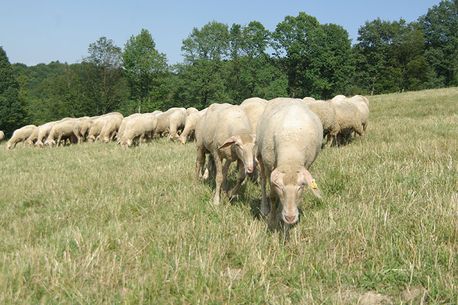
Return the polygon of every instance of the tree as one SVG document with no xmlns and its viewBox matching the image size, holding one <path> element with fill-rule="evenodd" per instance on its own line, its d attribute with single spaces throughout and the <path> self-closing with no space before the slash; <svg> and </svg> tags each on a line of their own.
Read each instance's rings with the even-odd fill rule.
<svg viewBox="0 0 458 305">
<path fill-rule="evenodd" d="M 348 78 L 352 72 L 351 49 L 348 33 L 341 27 L 333 24 L 321 25 L 315 18 L 300 11 L 297 17 L 288 16 L 278 24 L 273 34 L 273 45 L 278 59 L 288 77 L 288 91 L 290 96 L 297 97 L 312 96 L 322 98 L 330 97 L 336 93 L 345 93 L 348 88 Z"/>
<path fill-rule="evenodd" d="M 19 98 L 19 85 L 14 74 L 14 72 L 6 53 L 2 47 L 0 47 L 0 130 L 3 130 L 9 136 L 13 131 L 24 123 L 25 117 L 25 113 L 22 102 Z"/>
<path fill-rule="evenodd" d="M 425 55 L 427 61 L 431 64 L 442 84 L 446 86 L 458 85 L 458 0 L 444 0 L 439 3 L 428 10 L 427 14 L 419 18 L 419 23 L 424 32 L 426 48 Z"/>
<path fill-rule="evenodd" d="M 227 58 L 229 51 L 229 33 L 228 26 L 224 24 L 216 22 L 210 22 L 200 29 L 194 28 L 191 34 L 183 41 L 182 50 L 184 52 L 185 64 L 178 66 L 179 72 L 182 76 L 181 81 L 182 85 L 187 91 L 186 95 L 190 98 L 195 101 L 196 105 L 201 105 L 205 107 L 214 102 L 221 102 L 230 101 L 225 82 L 227 72 L 228 74 L 227 64 L 222 60 Z"/>
<path fill-rule="evenodd" d="M 150 102 L 151 98 L 160 99 L 159 89 L 164 78 L 168 75 L 166 56 L 156 50 L 156 45 L 151 35 L 148 30 L 142 29 L 139 35 L 131 37 L 126 44 L 123 55 L 125 73 L 127 77 L 130 89 L 130 98 L 138 101 L 138 110 L 140 113 L 143 103 Z"/>
<path fill-rule="evenodd" d="M 90 44 L 88 50 L 89 55 L 83 60 L 83 64 L 77 73 L 89 91 L 85 91 L 92 98 L 92 107 L 96 110 L 91 113 L 100 114 L 107 113 L 119 107 L 120 103 L 127 98 L 125 91 L 126 84 L 122 74 L 122 52 L 120 48 L 114 44 L 113 40 L 104 37 L 100 37 L 96 42 Z"/>
</svg>

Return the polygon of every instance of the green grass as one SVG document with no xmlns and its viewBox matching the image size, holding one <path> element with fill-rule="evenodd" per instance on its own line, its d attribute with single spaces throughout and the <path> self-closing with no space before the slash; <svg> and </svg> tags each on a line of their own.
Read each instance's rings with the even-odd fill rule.
<svg viewBox="0 0 458 305">
<path fill-rule="evenodd" d="M 114 144 L 89 144 L 51 149 L 33 149 L 20 145 L 14 151 L 6 151 L 4 142 L 0 147 L 0 304 L 139 304 L 355 304 L 364 293 L 371 291 L 385 295 L 398 305 L 404 302 L 400 294 L 407 289 L 421 287 L 428 291 L 428 304 L 458 304 L 458 88 L 370 97 L 371 115 L 367 135 L 344 147 L 323 149 L 311 170 L 324 194 L 324 201 L 316 201 L 310 193 L 305 195 L 300 223 L 292 229 L 290 241 L 284 243 L 279 233 L 269 233 L 264 221 L 254 217 L 252 209 L 260 202 L 260 188 L 249 181 L 237 201 L 215 207 L 209 204 L 212 192 L 211 186 L 194 180 L 195 144 L 179 145 L 162 140 L 127 151 Z"/>
</svg>

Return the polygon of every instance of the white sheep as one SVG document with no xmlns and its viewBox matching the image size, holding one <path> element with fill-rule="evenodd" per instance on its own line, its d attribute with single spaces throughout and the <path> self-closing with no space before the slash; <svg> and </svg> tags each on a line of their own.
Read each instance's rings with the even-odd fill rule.
<svg viewBox="0 0 458 305">
<path fill-rule="evenodd" d="M 270 227 L 276 227 L 279 214 L 281 214 L 281 219 L 287 224 L 295 224 L 299 219 L 298 205 L 301 201 L 304 188 L 308 185 L 314 194 L 320 198 L 320 192 L 309 170 L 320 151 L 323 137 L 323 128 L 319 119 L 306 105 L 301 99 L 295 100 L 279 98 L 270 101 L 263 114 L 257 126 L 256 145 L 256 156 L 261 168 L 261 188 L 262 192 L 261 213 L 267 216 L 270 212 L 269 223 Z M 270 184 L 270 206 L 267 200 L 266 185 L 267 180 Z"/>
<path fill-rule="evenodd" d="M 208 109 L 204 117 L 200 120 L 196 129 L 197 156 L 196 161 L 196 171 L 197 177 L 201 177 L 204 166 L 206 154 L 210 154 L 214 162 L 216 174 L 215 175 L 216 189 L 212 200 L 215 205 L 220 204 L 221 188 L 226 178 L 229 167 L 233 161 L 237 161 L 238 169 L 238 175 L 237 182 L 233 189 L 228 192 L 229 199 L 235 195 L 238 191 L 247 173 L 252 173 L 255 166 L 253 151 L 254 146 L 255 136 L 252 132 L 249 120 L 243 109 L 239 106 L 227 104 L 212 104 Z"/>
<path fill-rule="evenodd" d="M 344 139 L 350 137 L 353 132 L 357 133 L 360 137 L 364 133 L 363 129 L 360 110 L 359 112 L 358 108 L 354 104 L 349 102 L 345 99 L 341 100 L 331 100 L 330 103 L 332 103 L 336 112 L 336 121 L 338 125 L 338 131 L 339 129 L 338 137 L 334 137 L 331 142 L 331 146 L 334 142 L 338 145 L 342 144 L 341 141 L 337 141 L 337 139 Z"/>
<path fill-rule="evenodd" d="M 0 130 L 0 142 L 4 140 L 5 139 L 5 135 L 3 131 Z"/>
<path fill-rule="evenodd" d="M 207 108 L 197 112 L 193 112 L 186 117 L 185 126 L 182 133 L 180 134 L 179 141 L 183 144 L 187 143 L 188 138 L 192 138 L 194 135 L 196 126 L 198 122 L 205 114 L 207 110 Z"/>
<path fill-rule="evenodd" d="M 26 141 L 34 132 L 37 128 L 37 126 L 33 125 L 26 125 L 26 126 L 19 128 L 14 131 L 12 136 L 7 143 L 7 149 L 14 149 L 17 144 L 18 143 Z"/>
<path fill-rule="evenodd" d="M 125 147 L 129 147 L 135 144 L 141 143 L 142 138 L 147 138 L 151 139 L 155 130 L 157 123 L 157 116 L 152 113 L 145 113 L 143 114 L 139 114 L 132 117 L 128 120 L 125 123 L 124 129 L 121 136 L 119 143 Z"/>
<path fill-rule="evenodd" d="M 168 133 L 170 139 L 174 139 L 179 138 L 177 134 L 180 129 L 184 128 L 186 120 L 186 116 L 187 116 L 185 108 L 172 108 L 162 113 L 157 116 L 158 119 L 155 134 L 159 136 L 164 136 Z"/>
<path fill-rule="evenodd" d="M 253 133 L 256 133 L 256 129 L 257 123 L 263 112 L 267 104 L 267 100 L 261 98 L 255 97 L 251 98 L 249 98 L 244 100 L 240 105 L 242 108 L 246 113 L 248 117 L 249 118 Z"/>
</svg>

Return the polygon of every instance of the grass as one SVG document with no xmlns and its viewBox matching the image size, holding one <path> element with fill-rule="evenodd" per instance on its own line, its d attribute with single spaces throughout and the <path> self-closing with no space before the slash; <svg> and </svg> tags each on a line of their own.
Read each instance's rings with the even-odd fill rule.
<svg viewBox="0 0 458 305">
<path fill-rule="evenodd" d="M 212 187 L 194 180 L 195 144 L 180 145 L 162 140 L 127 151 L 113 144 L 89 144 L 51 149 L 34 149 L 20 146 L 12 151 L 6 151 L 4 142 L 0 147 L 0 304 L 7 304 L 301 304 L 355 304 L 368 291 L 384 295 L 399 305 L 408 301 L 401 296 L 404 291 L 420 287 L 427 291 L 427 302 L 431 304 L 458 304 L 458 88 L 371 96 L 371 115 L 367 135 L 344 147 L 324 149 L 311 169 L 325 197 L 321 203 L 306 193 L 300 223 L 291 230 L 291 239 L 284 243 L 279 233 L 269 233 L 265 222 L 253 216 L 252 208 L 260 203 L 260 188 L 249 181 L 237 201 L 215 207 L 209 204 Z"/>
</svg>

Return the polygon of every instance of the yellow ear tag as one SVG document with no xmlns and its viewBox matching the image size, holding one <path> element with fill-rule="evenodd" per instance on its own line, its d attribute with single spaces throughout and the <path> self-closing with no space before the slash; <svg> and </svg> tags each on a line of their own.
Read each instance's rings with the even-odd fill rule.
<svg viewBox="0 0 458 305">
<path fill-rule="evenodd" d="M 312 189 L 318 189 L 317 182 L 316 184 L 315 179 L 312 179 L 311 184 L 310 185 Z"/>
</svg>

